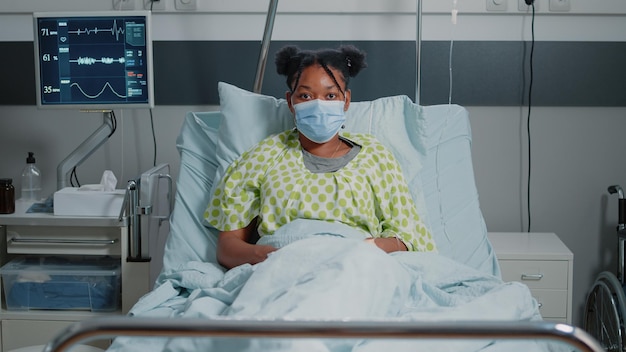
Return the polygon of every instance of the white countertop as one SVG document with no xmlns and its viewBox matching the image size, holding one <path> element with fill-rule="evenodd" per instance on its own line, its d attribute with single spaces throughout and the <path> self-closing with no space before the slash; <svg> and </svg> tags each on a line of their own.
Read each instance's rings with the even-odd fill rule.
<svg viewBox="0 0 626 352">
<path fill-rule="evenodd" d="M 498 259 L 526 259 L 539 260 L 543 259 L 550 260 L 567 260 L 573 258 L 573 254 L 555 233 L 541 233 L 537 232 L 533 233 L 515 232 L 489 232 L 488 237 L 494 248 Z"/>
<path fill-rule="evenodd" d="M 49 213 L 28 213 L 25 211 L 34 203 L 20 200 L 16 200 L 15 205 L 15 212 L 12 214 L 0 214 L 0 225 L 45 226 L 95 226 L 93 227 L 110 226 L 114 227 L 127 225 L 124 217 L 120 223 L 118 217 L 98 217 L 60 216 Z"/>
</svg>

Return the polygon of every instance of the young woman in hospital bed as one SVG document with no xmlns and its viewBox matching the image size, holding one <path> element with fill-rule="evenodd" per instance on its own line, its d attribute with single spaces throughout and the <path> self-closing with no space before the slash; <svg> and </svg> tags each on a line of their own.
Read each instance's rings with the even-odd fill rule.
<svg viewBox="0 0 626 352">
<path fill-rule="evenodd" d="M 289 89 L 285 97 L 294 115 L 296 128 L 271 136 L 244 154 L 232 164 L 218 186 L 206 212 L 209 223 L 221 231 L 218 238 L 217 257 L 221 265 L 230 268 L 246 263 L 257 264 L 277 249 L 270 244 L 255 244 L 257 234 L 266 243 L 263 237 L 273 235 L 278 229 L 296 220 L 309 220 L 343 224 L 351 227 L 353 232 L 386 252 L 403 251 L 435 251 L 435 245 L 428 230 L 420 219 L 399 165 L 390 151 L 372 137 L 364 134 L 339 133 L 345 123 L 345 111 L 349 109 L 351 93 L 348 87 L 349 78 L 355 76 L 366 66 L 364 53 L 351 46 L 343 46 L 337 50 L 301 51 L 295 47 L 285 47 L 276 54 L 277 72 L 286 76 Z"/>
</svg>

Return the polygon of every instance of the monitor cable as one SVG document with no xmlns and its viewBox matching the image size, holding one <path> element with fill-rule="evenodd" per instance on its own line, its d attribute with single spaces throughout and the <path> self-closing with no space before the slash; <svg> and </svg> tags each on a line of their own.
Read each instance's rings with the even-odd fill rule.
<svg viewBox="0 0 626 352">
<path fill-rule="evenodd" d="M 72 169 L 70 176 L 70 185 L 73 187 L 80 187 L 80 183 L 77 176 L 76 169 L 78 167 L 74 166 Z"/>
<path fill-rule="evenodd" d="M 531 25 L 531 42 L 529 58 L 529 74 L 528 97 L 527 124 L 527 134 L 528 156 L 527 192 L 527 219 L 528 223 L 527 232 L 531 232 L 531 189 L 531 163 L 532 159 L 531 146 L 531 117 L 532 99 L 533 81 L 534 77 L 533 64 L 535 41 L 535 7 L 534 0 L 526 0 L 527 5 L 530 1 L 529 7 L 530 5 L 532 10 Z"/>
<path fill-rule="evenodd" d="M 153 167 L 156 166 L 157 152 L 157 145 L 155 131 L 154 125 L 153 110 L 152 108 L 149 109 L 150 117 L 151 129 L 152 133 L 153 143 L 153 151 L 154 149 L 153 158 Z"/>
<path fill-rule="evenodd" d="M 108 136 L 109 139 L 115 132 L 117 127 L 117 119 L 114 111 L 112 109 L 109 113 L 109 117 L 111 121 L 111 127 L 112 125 L 111 131 Z"/>
</svg>

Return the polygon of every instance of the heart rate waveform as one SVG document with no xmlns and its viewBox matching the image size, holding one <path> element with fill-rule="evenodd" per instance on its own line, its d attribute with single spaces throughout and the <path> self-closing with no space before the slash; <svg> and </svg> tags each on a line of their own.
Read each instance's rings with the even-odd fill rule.
<svg viewBox="0 0 626 352">
<path fill-rule="evenodd" d="M 79 36 L 83 34 L 90 35 L 92 34 L 107 33 L 107 32 L 116 37 L 116 40 L 119 41 L 120 34 L 124 34 L 125 30 L 123 27 L 118 27 L 117 20 L 113 20 L 113 24 L 111 28 L 101 28 L 95 27 L 91 29 L 87 28 L 74 30 L 68 30 L 68 34 L 74 34 Z"/>
<path fill-rule="evenodd" d="M 90 57 L 80 57 L 77 59 L 71 60 L 70 58 L 69 62 L 72 63 L 76 63 L 79 65 L 92 65 L 97 63 L 106 64 L 113 64 L 115 63 L 124 64 L 126 61 L 124 57 L 121 57 L 117 59 L 109 57 L 102 57 L 101 59 L 97 59 Z"/>
<path fill-rule="evenodd" d="M 113 94 L 122 99 L 125 99 L 127 96 L 123 94 L 118 94 L 108 81 L 105 83 L 100 91 L 94 95 L 89 94 L 83 90 L 83 89 L 79 84 L 74 82 L 70 84 L 70 88 L 75 87 L 86 97 L 90 99 L 96 99 L 100 97 L 105 91 L 108 87 Z"/>
</svg>

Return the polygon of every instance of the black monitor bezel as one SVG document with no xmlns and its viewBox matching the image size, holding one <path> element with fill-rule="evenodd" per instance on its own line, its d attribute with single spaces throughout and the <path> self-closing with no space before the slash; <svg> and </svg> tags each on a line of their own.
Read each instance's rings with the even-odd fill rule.
<svg viewBox="0 0 626 352">
<path fill-rule="evenodd" d="M 154 80 L 153 57 L 153 43 L 151 27 L 151 11 L 136 11 L 120 11 L 74 12 L 70 11 L 62 12 L 33 12 L 35 70 L 36 92 L 36 103 L 38 108 L 45 109 L 73 109 L 95 111 L 107 111 L 115 109 L 130 109 L 153 108 L 155 104 L 154 99 Z M 99 17 L 113 17 L 117 18 L 132 17 L 145 17 L 146 31 L 147 77 L 148 101 L 139 103 L 135 102 L 101 103 L 63 103 L 49 104 L 43 103 L 42 95 L 43 93 L 41 78 L 41 59 L 39 37 L 40 36 L 38 23 L 39 19 L 62 18 L 96 18 Z"/>
</svg>

